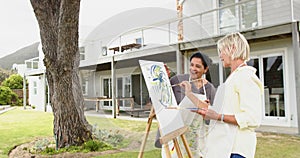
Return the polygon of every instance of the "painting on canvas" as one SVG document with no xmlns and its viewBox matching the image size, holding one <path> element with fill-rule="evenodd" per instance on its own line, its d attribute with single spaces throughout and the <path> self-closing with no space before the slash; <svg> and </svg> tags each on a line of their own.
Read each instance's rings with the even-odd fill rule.
<svg viewBox="0 0 300 158">
<path fill-rule="evenodd" d="M 179 110 L 174 110 L 166 109 L 166 107 L 174 106 L 178 106 L 173 92 L 170 83 L 165 67 L 163 62 L 148 61 L 144 60 L 139 60 L 140 65 L 151 99 L 156 115 L 158 121 L 160 125 L 161 135 L 163 136 L 180 128 L 184 126 L 184 124 Z"/>
</svg>

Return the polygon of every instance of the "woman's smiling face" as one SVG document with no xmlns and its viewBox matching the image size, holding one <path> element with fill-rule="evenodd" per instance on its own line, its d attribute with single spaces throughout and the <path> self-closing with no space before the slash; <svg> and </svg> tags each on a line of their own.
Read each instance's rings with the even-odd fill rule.
<svg viewBox="0 0 300 158">
<path fill-rule="evenodd" d="M 195 57 L 191 59 L 190 66 L 189 71 L 190 69 L 190 75 L 192 80 L 194 80 L 202 77 L 202 75 L 206 73 L 207 69 L 207 68 L 205 69 L 202 61 L 201 58 L 199 58 Z"/>
</svg>

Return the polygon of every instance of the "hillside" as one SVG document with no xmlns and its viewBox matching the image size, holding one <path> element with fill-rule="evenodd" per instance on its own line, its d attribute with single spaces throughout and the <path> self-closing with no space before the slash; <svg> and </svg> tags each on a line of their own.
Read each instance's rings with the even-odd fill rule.
<svg viewBox="0 0 300 158">
<path fill-rule="evenodd" d="M 4 69 L 9 70 L 11 69 L 13 64 L 15 63 L 20 64 L 24 64 L 24 61 L 28 59 L 35 58 L 33 57 L 38 57 L 38 48 L 39 42 L 37 42 L 33 44 L 16 51 L 16 52 L 1 58 L 0 59 L 0 67 Z"/>
</svg>

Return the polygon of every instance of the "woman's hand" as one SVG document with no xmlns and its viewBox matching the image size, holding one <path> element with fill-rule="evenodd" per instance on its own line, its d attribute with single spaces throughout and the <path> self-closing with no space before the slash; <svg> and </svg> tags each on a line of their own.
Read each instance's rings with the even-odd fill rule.
<svg viewBox="0 0 300 158">
<path fill-rule="evenodd" d="M 219 120 L 220 114 L 219 114 L 213 110 L 212 109 L 202 108 L 197 110 L 192 110 L 190 111 L 195 112 L 201 115 L 202 115 L 205 120 L 211 120 L 211 119 L 215 120 Z"/>
<path fill-rule="evenodd" d="M 187 81 L 184 81 L 180 83 L 180 86 L 185 89 L 185 95 L 187 96 L 191 94 L 192 92 L 191 88 L 191 84 Z"/>
</svg>

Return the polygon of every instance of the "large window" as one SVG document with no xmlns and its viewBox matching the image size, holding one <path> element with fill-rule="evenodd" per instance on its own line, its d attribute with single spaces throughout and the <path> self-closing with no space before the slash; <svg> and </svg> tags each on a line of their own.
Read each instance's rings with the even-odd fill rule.
<svg viewBox="0 0 300 158">
<path fill-rule="evenodd" d="M 275 125 L 282 124 L 286 124 L 287 117 L 289 116 L 286 109 L 287 109 L 286 102 L 286 97 L 284 92 L 285 86 L 285 75 L 284 71 L 285 67 L 284 56 L 282 51 L 275 51 L 270 54 L 259 55 L 251 58 L 247 63 L 250 66 L 252 66 L 257 69 L 256 74 L 262 82 L 264 86 L 263 105 L 262 109 L 263 111 L 263 123 L 270 125 L 277 124 Z M 223 83 L 226 79 L 230 74 L 230 69 L 226 68 L 220 68 L 223 69 Z"/>
<path fill-rule="evenodd" d="M 286 116 L 285 112 L 284 97 L 284 93 L 283 64 L 283 60 L 282 56 L 271 56 L 269 57 L 264 57 L 263 60 L 264 83 L 265 87 L 265 89 L 264 87 L 266 99 L 265 97 L 266 102 L 265 109 L 265 116 L 285 117 Z"/>
<path fill-rule="evenodd" d="M 222 9 L 220 9 L 219 14 L 219 25 L 220 33 L 224 33 L 233 32 L 238 30 L 250 28 L 255 27 L 258 25 L 257 10 L 257 4 L 255 0 L 235 5 L 232 5 L 236 3 L 246 1 L 244 0 L 219 0 L 219 7 L 225 7 Z"/>
<path fill-rule="evenodd" d="M 131 97 L 131 76 L 125 76 L 117 78 L 117 97 L 120 98 L 126 98 Z M 127 105 L 130 105 L 130 102 L 128 100 L 124 100 L 119 102 L 120 107 Z"/>
</svg>

